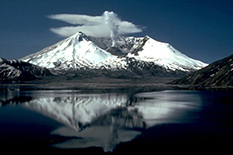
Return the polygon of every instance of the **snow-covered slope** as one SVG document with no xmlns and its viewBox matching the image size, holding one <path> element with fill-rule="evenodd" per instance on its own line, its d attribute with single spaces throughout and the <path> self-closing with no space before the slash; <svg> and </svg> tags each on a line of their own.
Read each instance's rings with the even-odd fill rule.
<svg viewBox="0 0 233 155">
<path fill-rule="evenodd" d="M 132 70 L 131 66 L 134 66 L 134 71 L 137 66 L 139 70 L 150 67 L 159 66 L 169 71 L 182 71 L 187 72 L 197 70 L 202 68 L 206 66 L 207 64 L 197 60 L 188 57 L 177 50 L 167 43 L 163 43 L 155 40 L 148 36 L 136 38 L 134 37 L 119 37 L 115 47 L 111 47 L 110 40 L 105 38 L 90 38 L 81 32 L 79 32 L 68 38 L 59 42 L 36 53 L 23 58 L 21 60 L 37 65 L 44 67 L 51 68 L 56 70 L 81 69 L 96 69 L 119 70 Z"/>
<path fill-rule="evenodd" d="M 70 37 L 44 49 L 36 53 L 23 58 L 22 59 L 23 61 L 30 62 L 30 63 L 44 67 L 51 68 L 61 68 L 59 69 L 74 68 L 91 67 L 93 68 L 101 62 L 114 57 L 113 55 L 100 48 L 94 43 L 88 39 L 86 35 L 80 32 L 78 32 Z"/>
<path fill-rule="evenodd" d="M 148 36 L 144 36 L 146 37 L 118 37 L 118 40 L 115 46 L 115 48 L 119 49 L 119 51 L 127 57 L 130 58 L 134 58 L 139 61 L 149 62 L 153 62 L 155 64 L 166 68 L 167 69 L 174 70 L 189 71 L 198 70 L 206 66 L 207 64 L 197 60 L 191 58 L 182 53 L 170 45 L 170 44 L 157 41 L 152 38 Z M 110 43 L 111 40 L 107 38 L 91 38 L 98 46 L 110 52 L 112 52 L 112 48 L 109 48 L 111 44 Z"/>
<path fill-rule="evenodd" d="M 138 60 L 142 61 L 153 62 L 158 65 L 167 68 L 165 69 L 178 70 L 187 71 L 200 69 L 207 65 L 207 64 L 204 63 L 200 61 L 190 58 L 177 50 L 167 43 L 163 43 L 155 40 L 147 36 L 145 37 L 140 39 L 140 40 L 144 40 L 138 43 L 144 46 L 139 47 L 134 45 L 130 50 L 134 49 L 136 51 L 128 53 L 127 57 L 133 57 Z"/>
<path fill-rule="evenodd" d="M 31 80 L 40 79 L 46 76 L 47 75 L 51 75 L 50 71 L 48 69 L 41 67 L 25 62 L 12 59 L 8 60 L 3 58 L 0 58 L 0 83 L 5 82 L 10 82 L 15 81 L 15 82 Z"/>
</svg>

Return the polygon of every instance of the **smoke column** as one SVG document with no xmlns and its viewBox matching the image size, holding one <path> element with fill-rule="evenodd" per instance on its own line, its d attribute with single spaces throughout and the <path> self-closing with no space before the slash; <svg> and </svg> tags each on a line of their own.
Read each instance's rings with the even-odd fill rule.
<svg viewBox="0 0 233 155">
<path fill-rule="evenodd" d="M 119 19 L 115 13 L 111 11 L 112 12 L 106 11 L 103 13 L 104 21 L 105 19 L 105 24 L 109 26 L 110 30 L 110 35 L 112 42 L 112 47 L 114 47 L 117 40 L 118 34 L 118 30 L 119 24 L 118 26 L 119 20 Z"/>
</svg>

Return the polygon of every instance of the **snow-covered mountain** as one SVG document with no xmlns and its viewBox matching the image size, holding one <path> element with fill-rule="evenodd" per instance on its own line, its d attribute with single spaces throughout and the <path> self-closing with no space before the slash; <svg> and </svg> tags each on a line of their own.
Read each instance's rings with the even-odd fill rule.
<svg viewBox="0 0 233 155">
<path fill-rule="evenodd" d="M 96 69 L 116 71 L 123 70 L 127 70 L 131 72 L 148 69 L 148 71 L 159 72 L 164 69 L 169 72 L 176 71 L 188 72 L 197 70 L 202 68 L 208 64 L 202 62 L 188 57 L 177 50 L 167 43 L 163 43 L 155 40 L 148 36 L 136 38 L 134 37 L 119 37 L 118 41 L 115 47 L 111 47 L 110 40 L 105 38 L 90 38 L 81 32 L 78 32 L 70 37 L 61 41 L 38 52 L 25 57 L 20 60 L 44 67 L 55 70 L 71 70 L 69 69 L 81 70 L 79 69 L 85 70 Z M 153 70 L 156 68 L 156 71 Z"/>
<path fill-rule="evenodd" d="M 51 68 L 63 69 L 72 68 L 77 68 L 90 67 L 94 68 L 97 65 L 106 60 L 114 57 L 114 56 L 104 50 L 100 48 L 94 43 L 88 39 L 88 37 L 84 34 L 80 32 L 79 32 L 66 39 L 46 48 L 45 48 L 38 52 L 22 58 L 22 60 L 42 67 Z"/>
<path fill-rule="evenodd" d="M 14 81 L 16 82 L 21 81 L 25 81 L 39 79 L 44 77 L 47 75 L 51 75 L 50 71 L 48 69 L 31 64 L 26 62 L 15 60 L 13 59 L 9 60 L 2 58 L 0 58 L 0 83 L 5 82 L 10 82 Z"/>
</svg>

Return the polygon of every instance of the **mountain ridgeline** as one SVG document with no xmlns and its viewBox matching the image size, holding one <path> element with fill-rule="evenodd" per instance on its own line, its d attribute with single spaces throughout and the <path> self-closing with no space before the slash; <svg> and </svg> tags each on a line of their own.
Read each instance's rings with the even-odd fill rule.
<svg viewBox="0 0 233 155">
<path fill-rule="evenodd" d="M 226 87 L 233 86 L 233 55 L 231 55 L 225 58 L 214 62 L 207 66 L 180 79 L 179 79 L 172 82 L 170 83 L 174 84 L 182 85 L 191 86 L 212 87 Z"/>
<path fill-rule="evenodd" d="M 14 82 L 26 81 L 30 81 L 32 80 L 44 78 L 46 76 L 52 75 L 49 70 L 43 67 L 42 67 L 18 60 L 9 60 L 1 58 L 0 59 L 0 83 L 11 82 L 16 81 Z"/>
<path fill-rule="evenodd" d="M 180 77 L 186 75 L 191 72 L 198 70 L 208 65 L 198 60 L 193 59 L 185 55 L 174 48 L 170 44 L 157 41 L 148 36 L 142 37 L 119 37 L 114 47 L 111 46 L 111 38 L 101 38 L 87 37 L 83 32 L 79 32 L 55 44 L 45 48 L 38 52 L 32 54 L 20 59 L 18 62 L 19 66 L 27 64 L 35 68 L 45 70 L 58 77 L 67 77 L 67 79 L 94 77 L 131 78 L 132 79 L 158 77 Z M 12 69 L 4 70 L 1 63 L 1 74 L 4 74 L 4 79 L 15 80 L 13 77 L 7 78 L 7 75 L 14 74 Z M 31 79 L 36 79 L 48 75 L 43 73 L 43 76 L 39 76 L 32 74 L 33 75 Z M 24 80 L 23 74 L 16 78 L 17 79 Z M 28 71 L 31 69 L 27 69 L 28 72 L 34 73 L 34 71 Z M 11 62 L 13 60 L 7 60 Z M 29 80 L 26 77 L 25 80 Z"/>
</svg>

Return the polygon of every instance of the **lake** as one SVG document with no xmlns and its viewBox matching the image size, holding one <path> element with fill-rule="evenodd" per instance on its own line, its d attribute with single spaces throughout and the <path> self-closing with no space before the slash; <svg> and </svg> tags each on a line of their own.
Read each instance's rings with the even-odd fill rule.
<svg viewBox="0 0 233 155">
<path fill-rule="evenodd" d="M 176 153 L 196 153 L 205 152 L 209 153 L 218 151 L 222 153 L 227 152 L 231 149 L 231 141 L 233 137 L 233 92 L 229 91 L 205 91 L 183 90 L 165 90 L 149 92 L 117 91 L 87 91 L 62 89 L 56 90 L 40 90 L 11 88 L 1 89 L 0 102 L 0 146 L 2 151 L 12 151 L 38 153 L 36 152 L 67 153 L 114 153 L 119 154 L 124 152 L 133 153 L 143 152 L 148 153 L 164 153 L 169 152 Z"/>
</svg>

